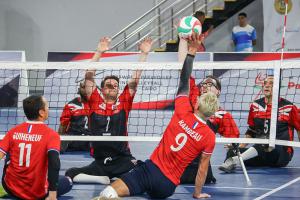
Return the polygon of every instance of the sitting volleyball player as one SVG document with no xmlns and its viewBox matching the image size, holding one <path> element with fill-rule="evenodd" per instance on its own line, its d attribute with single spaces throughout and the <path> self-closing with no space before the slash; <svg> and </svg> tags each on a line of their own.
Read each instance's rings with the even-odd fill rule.
<svg viewBox="0 0 300 200">
<path fill-rule="evenodd" d="M 88 127 L 88 120 L 90 109 L 89 103 L 88 102 L 88 98 L 85 92 L 85 81 L 81 81 L 78 90 L 79 97 L 77 97 L 72 100 L 65 105 L 62 113 L 60 119 L 60 126 L 58 132 L 61 135 L 80 135 L 82 136 L 90 134 Z M 75 141 L 73 142 L 63 141 L 61 145 L 61 152 L 70 151 L 88 151 L 90 148 L 89 142 L 83 141 Z"/>
<path fill-rule="evenodd" d="M 189 99 L 189 78 L 191 74 L 193 66 L 193 60 L 201 38 L 197 35 L 193 34 L 192 38 L 189 45 L 189 52 L 184 63 L 180 77 L 180 81 L 175 104 L 175 111 L 172 118 L 163 135 L 163 137 L 151 156 L 149 160 L 123 175 L 109 186 L 104 189 L 96 199 L 112 199 L 120 197 L 139 195 L 147 192 L 151 198 L 166 198 L 170 196 L 174 193 L 176 187 L 180 182 L 180 178 L 184 170 L 192 160 L 201 155 L 199 168 L 195 183 L 194 198 L 203 198 L 211 196 L 202 192 L 202 187 L 204 183 L 210 158 L 215 145 L 215 135 L 206 124 L 205 119 L 217 111 L 219 104 L 216 95 L 212 93 L 208 93 L 201 96 L 198 101 L 198 105 L 193 112 Z"/>
<path fill-rule="evenodd" d="M 97 88 L 94 78 L 95 74 L 95 70 L 90 70 L 86 72 L 85 79 L 85 87 L 91 109 L 90 120 L 90 130 L 92 135 L 105 136 L 127 136 L 127 124 L 130 110 L 131 110 L 134 97 L 136 93 L 137 87 L 142 71 L 142 70 L 134 71 L 132 77 L 128 82 L 121 94 L 119 94 L 119 78 L 113 75 L 105 77 L 101 83 L 101 89 Z M 109 184 L 111 178 L 117 177 L 129 171 L 137 165 L 137 160 L 132 156 L 127 142 L 121 141 L 114 142 L 108 141 L 91 142 L 94 160 L 90 165 L 78 168 L 71 168 L 66 171 L 66 176 L 68 176 L 75 182 L 81 182 Z M 147 37 L 139 46 L 141 52 L 140 57 L 140 61 L 145 61 L 152 45 L 152 40 Z M 102 38 L 98 46 L 98 49 L 93 58 L 94 61 L 98 60 L 103 52 L 109 49 L 110 39 L 108 38 Z"/>
<path fill-rule="evenodd" d="M 42 199 L 46 198 L 50 200 L 55 200 L 57 196 L 67 193 L 72 187 L 71 180 L 68 178 L 63 176 L 59 176 L 60 164 L 59 154 L 60 148 L 60 138 L 58 134 L 47 126 L 44 122 L 48 117 L 49 110 L 48 103 L 44 97 L 40 96 L 30 96 L 23 100 L 23 109 L 28 121 L 16 126 L 7 132 L 3 139 L 0 142 L 0 158 L 6 157 L 3 173 L 2 182 L 3 187 L 8 194 L 8 195 L 18 199 Z"/>
<path fill-rule="evenodd" d="M 215 133 L 219 133 L 222 137 L 233 138 L 239 138 L 239 130 L 231 114 L 220 107 L 217 112 L 208 119 L 207 124 Z M 221 91 L 221 83 L 218 78 L 217 78 L 209 74 L 200 84 L 200 94 L 202 95 L 208 92 L 214 93 L 219 98 Z M 196 158 L 186 169 L 183 174 L 181 178 L 181 184 L 189 184 L 194 183 L 195 178 L 197 173 L 199 158 Z M 205 183 L 215 183 L 216 179 L 214 178 L 212 170 L 211 165 L 209 165 L 206 181 Z"/>
<path fill-rule="evenodd" d="M 246 133 L 246 137 L 251 138 L 269 138 L 270 130 L 270 125 L 272 105 L 273 83 L 273 76 L 269 76 L 265 79 L 263 89 L 264 97 L 256 100 L 251 104 L 248 119 L 248 123 L 249 127 Z M 267 145 L 256 144 L 247 149 L 245 144 L 240 144 L 241 157 L 242 157 L 246 166 L 260 166 L 283 167 L 287 165 L 292 158 L 293 154 L 293 147 L 275 145 L 275 148 L 268 147 Z M 297 107 L 287 100 L 283 98 L 279 98 L 278 107 L 278 117 L 276 139 L 283 140 L 292 141 L 294 136 L 294 127 L 298 132 L 298 136 L 300 140 L 300 118 L 297 112 Z M 229 151 L 227 155 L 227 160 L 218 168 L 221 170 L 228 173 L 233 172 L 235 168 L 239 163 L 238 157 L 234 155 L 234 151 Z"/>
<path fill-rule="evenodd" d="M 215 113 L 215 114 L 211 116 L 207 122 L 209 126 L 214 132 L 219 134 L 224 137 L 235 138 L 239 138 L 239 131 L 237 126 L 231 114 L 221 108 Z M 195 106 L 196 102 L 195 100 L 202 94 L 204 94 L 208 92 L 212 92 L 219 97 L 221 92 L 221 83 L 219 79 L 209 74 L 200 84 L 200 91 L 195 82 L 195 78 L 191 76 L 190 79 L 190 101 L 193 107 Z M 186 169 L 183 174 L 181 178 L 181 184 L 193 184 L 197 173 L 198 168 L 199 158 L 197 157 Z M 188 47 L 187 40 L 183 39 L 180 39 L 178 54 L 178 58 L 179 62 L 183 62 L 186 55 Z M 213 175 L 212 169 L 210 163 L 209 165 L 207 175 L 205 183 L 207 184 L 212 183 L 216 183 L 216 179 Z"/>
</svg>

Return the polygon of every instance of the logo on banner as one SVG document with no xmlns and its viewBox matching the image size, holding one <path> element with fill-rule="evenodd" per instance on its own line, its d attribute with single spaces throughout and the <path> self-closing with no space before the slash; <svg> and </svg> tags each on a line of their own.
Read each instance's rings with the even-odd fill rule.
<svg viewBox="0 0 300 200">
<path fill-rule="evenodd" d="M 262 74 L 261 72 L 256 76 L 255 81 L 255 83 L 254 88 L 259 89 L 259 91 L 255 97 L 255 100 L 259 98 L 262 93 L 263 89 L 264 82 L 265 78 L 266 80 L 267 74 Z"/>
<path fill-rule="evenodd" d="M 286 8 L 285 5 L 285 0 L 275 0 L 274 3 L 275 10 L 281 15 L 284 15 L 285 13 Z M 287 0 L 288 2 L 288 14 L 291 10 L 293 5 L 292 0 Z"/>
</svg>

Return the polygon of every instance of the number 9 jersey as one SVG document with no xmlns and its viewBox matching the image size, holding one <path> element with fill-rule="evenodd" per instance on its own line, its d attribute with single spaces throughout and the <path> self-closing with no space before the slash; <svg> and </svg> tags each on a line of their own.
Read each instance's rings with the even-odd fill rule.
<svg viewBox="0 0 300 200">
<path fill-rule="evenodd" d="M 4 181 L 10 192 L 15 196 L 22 199 L 40 199 L 45 197 L 48 191 L 47 170 L 48 172 L 48 151 L 60 151 L 60 137 L 57 133 L 42 122 L 34 121 L 30 121 L 21 124 L 9 130 L 3 139 L 0 143 L 0 151 L 10 156 L 4 170 Z"/>
<path fill-rule="evenodd" d="M 175 111 L 168 126 L 167 127 L 159 144 L 154 151 L 150 158 L 155 165 L 157 165 L 164 175 L 169 179 L 177 186 L 180 182 L 180 178 L 186 167 L 198 156 L 202 153 L 207 154 L 212 154 L 215 144 L 215 135 L 211 129 L 207 126 L 205 121 L 204 121 L 194 114 L 190 103 L 189 96 L 176 96 L 175 105 Z"/>
</svg>

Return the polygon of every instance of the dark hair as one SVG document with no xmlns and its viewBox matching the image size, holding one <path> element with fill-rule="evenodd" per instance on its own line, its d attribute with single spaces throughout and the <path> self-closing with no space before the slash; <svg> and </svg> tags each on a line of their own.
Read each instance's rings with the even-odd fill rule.
<svg viewBox="0 0 300 200">
<path fill-rule="evenodd" d="M 205 16 L 205 13 L 202 11 L 197 11 L 192 15 L 197 18 L 203 16 Z"/>
<path fill-rule="evenodd" d="M 242 12 L 237 15 L 239 16 L 245 16 L 243 17 L 247 18 L 247 14 L 244 12 Z"/>
<path fill-rule="evenodd" d="M 220 80 L 216 77 L 212 75 L 209 75 L 205 77 L 207 78 L 214 79 L 215 80 L 217 85 L 216 88 L 221 91 L 221 84 Z"/>
<path fill-rule="evenodd" d="M 36 120 L 40 116 L 39 111 L 45 108 L 45 103 L 41 95 L 31 95 L 23 100 L 23 107 L 25 115 L 26 116 L 28 120 Z"/>
<path fill-rule="evenodd" d="M 113 79 L 117 81 L 119 85 L 119 78 L 118 77 L 114 75 L 112 75 L 104 77 L 103 81 L 101 81 L 101 88 L 103 88 L 106 80 L 111 79 Z"/>
</svg>

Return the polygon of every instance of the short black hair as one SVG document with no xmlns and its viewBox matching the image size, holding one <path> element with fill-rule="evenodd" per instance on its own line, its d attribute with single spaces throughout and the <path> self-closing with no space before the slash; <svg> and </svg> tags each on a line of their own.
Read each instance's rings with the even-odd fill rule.
<svg viewBox="0 0 300 200">
<path fill-rule="evenodd" d="M 247 14 L 244 12 L 242 12 L 237 15 L 239 16 L 245 16 L 243 17 L 247 18 Z"/>
<path fill-rule="evenodd" d="M 103 81 L 101 81 L 101 88 L 103 88 L 106 80 L 111 79 L 113 79 L 117 81 L 119 85 L 119 78 L 118 77 L 114 75 L 112 75 L 104 77 Z"/>
<path fill-rule="evenodd" d="M 45 109 L 45 102 L 43 101 L 43 97 L 40 95 L 31 95 L 23 100 L 23 107 L 25 115 L 26 116 L 28 120 L 36 120 L 40 116 L 39 111 Z"/>
<path fill-rule="evenodd" d="M 217 85 L 216 88 L 221 91 L 221 84 L 220 80 L 216 77 L 212 75 L 209 75 L 205 77 L 207 78 L 214 79 L 215 80 Z"/>
<path fill-rule="evenodd" d="M 205 16 L 205 13 L 202 11 L 197 11 L 192 15 L 197 18 L 203 16 Z"/>
</svg>

